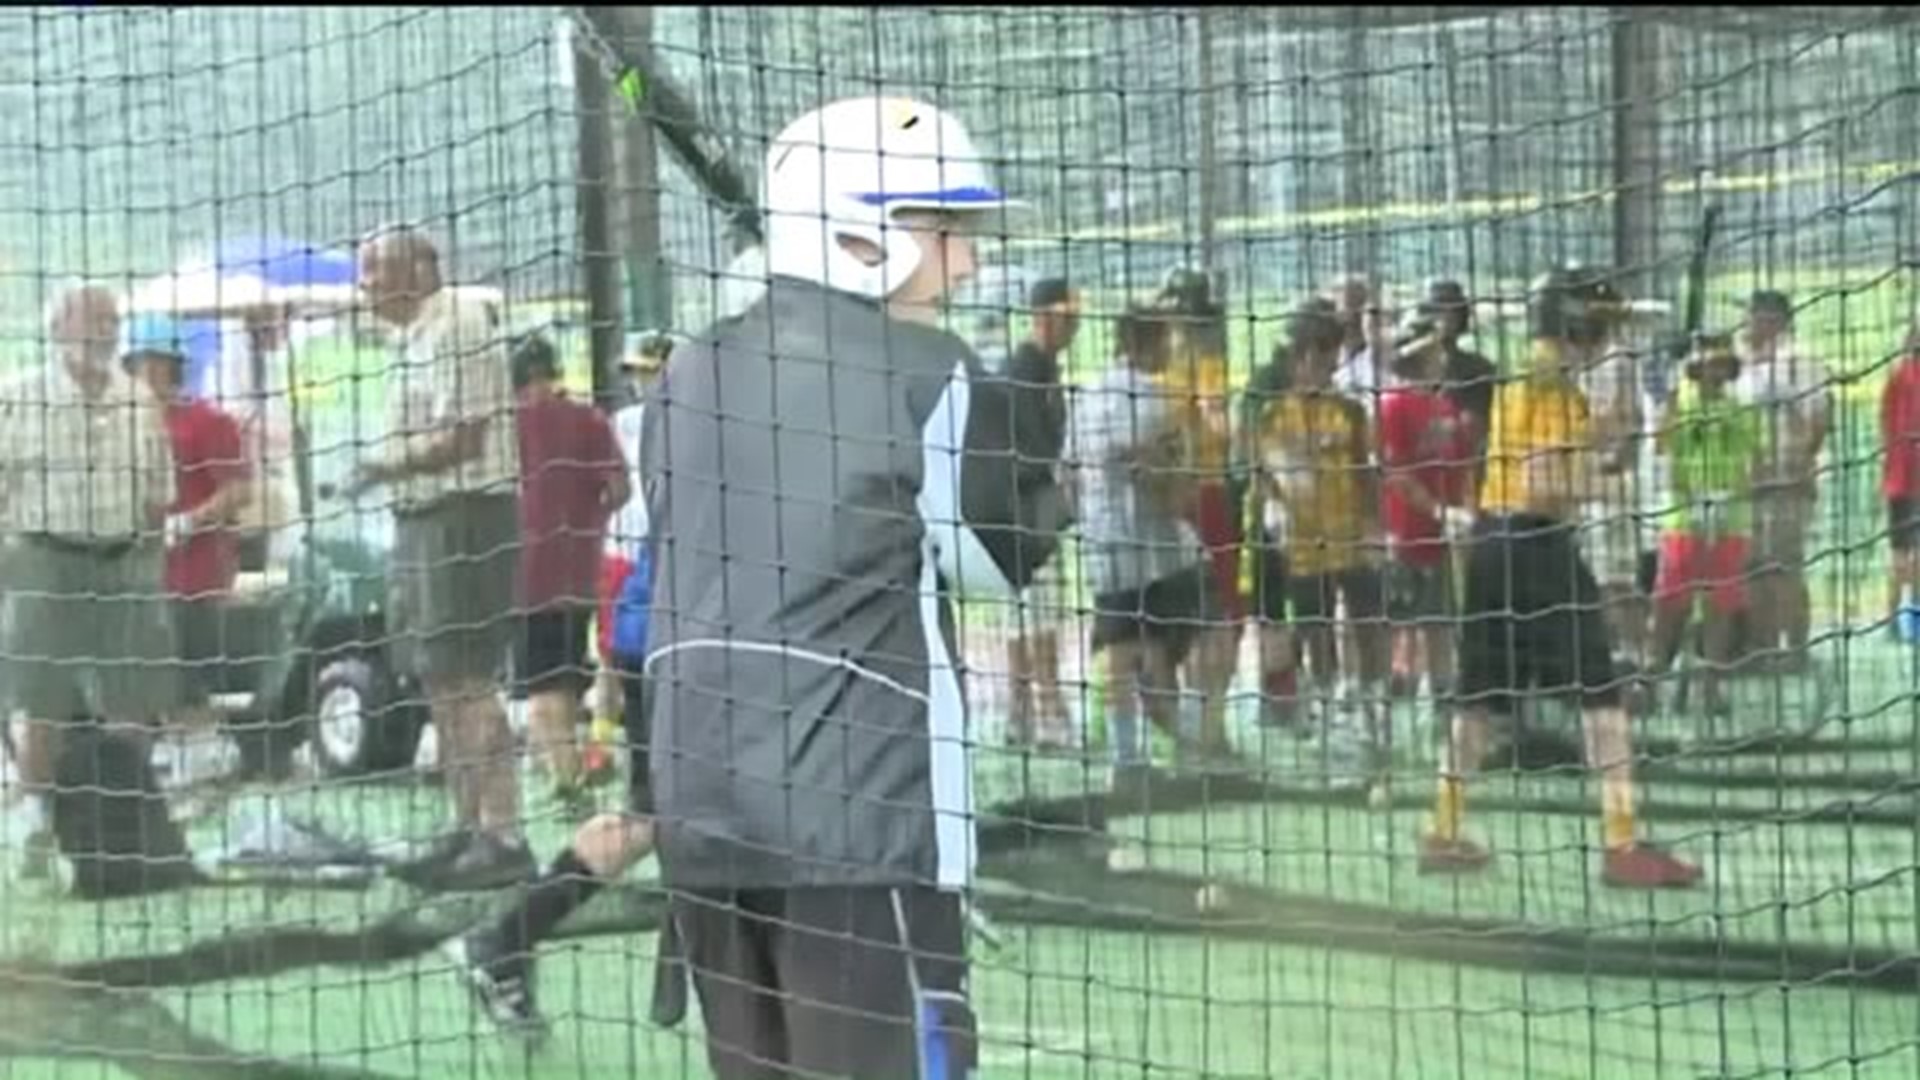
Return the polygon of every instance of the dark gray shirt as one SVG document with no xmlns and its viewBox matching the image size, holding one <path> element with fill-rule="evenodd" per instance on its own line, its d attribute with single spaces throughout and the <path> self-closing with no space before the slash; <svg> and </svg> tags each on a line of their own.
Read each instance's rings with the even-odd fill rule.
<svg viewBox="0 0 1920 1080">
<path fill-rule="evenodd" d="M 1049 470 L 1033 468 L 1013 454 L 1006 384 L 984 376 L 961 339 L 939 330 L 892 320 L 874 302 L 777 278 L 756 305 L 675 351 L 646 415 L 643 460 L 657 569 L 647 672 L 653 680 L 652 756 L 665 880 L 676 888 L 967 883 L 973 867 L 973 808 L 964 711 L 953 640 L 948 588 L 1017 590 L 1052 552 L 1061 504 Z"/>
</svg>

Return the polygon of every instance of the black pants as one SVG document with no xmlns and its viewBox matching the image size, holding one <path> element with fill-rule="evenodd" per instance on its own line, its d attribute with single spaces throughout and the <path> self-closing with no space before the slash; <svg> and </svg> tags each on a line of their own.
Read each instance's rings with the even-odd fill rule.
<svg viewBox="0 0 1920 1080">
<path fill-rule="evenodd" d="M 621 675 L 623 698 L 622 722 L 629 758 L 627 809 L 634 814 L 650 817 L 654 812 L 654 801 L 651 786 L 649 741 L 650 737 L 650 698 L 647 678 L 632 669 L 623 669 Z"/>
<path fill-rule="evenodd" d="M 1522 692 L 1578 693 L 1586 706 L 1615 705 L 1620 701 L 1619 679 L 1613 664 L 1611 635 L 1602 615 L 1600 590 L 1593 574 L 1579 552 L 1573 530 L 1563 523 L 1532 515 L 1496 515 L 1479 521 L 1467 561 L 1459 660 L 1462 703 L 1509 714 Z"/>
<path fill-rule="evenodd" d="M 813 887 L 677 894 L 672 906 L 683 956 L 690 968 L 704 1017 L 710 1065 L 718 1080 L 831 1077 L 847 1080 L 963 1080 L 976 1068 L 977 1034 L 966 996 L 964 917 L 958 895 L 925 888 Z"/>
</svg>

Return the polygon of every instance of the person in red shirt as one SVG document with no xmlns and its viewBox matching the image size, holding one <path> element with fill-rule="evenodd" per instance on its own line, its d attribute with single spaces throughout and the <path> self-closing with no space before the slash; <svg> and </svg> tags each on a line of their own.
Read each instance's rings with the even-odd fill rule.
<svg viewBox="0 0 1920 1080">
<path fill-rule="evenodd" d="M 1910 610 L 1920 604 L 1920 326 L 1910 331 L 1900 360 L 1883 390 L 1881 405 L 1881 432 L 1884 446 L 1882 491 L 1887 503 L 1893 574 L 1890 586 L 1890 604 L 1895 635 L 1902 634 L 1902 621 L 1911 621 Z"/>
<path fill-rule="evenodd" d="M 183 395 L 186 355 L 175 346 L 140 342 L 122 357 L 129 373 L 141 380 L 166 407 L 165 419 L 175 470 L 176 501 L 169 507 L 165 527 L 166 555 L 164 584 L 172 606 L 178 649 L 183 667 L 182 700 L 174 715 L 175 725 L 190 733 L 211 730 L 216 719 L 208 702 L 219 666 L 228 652 L 221 615 L 239 572 L 239 539 L 232 522 L 246 499 L 249 474 L 238 421 L 211 403 Z"/>
<path fill-rule="evenodd" d="M 1463 521 L 1476 462 L 1476 438 L 1471 419 L 1445 391 L 1447 355 L 1435 322 L 1418 319 L 1403 332 L 1394 363 L 1395 384 L 1382 397 L 1377 425 L 1382 482 L 1382 514 L 1390 546 L 1389 613 L 1397 636 L 1404 635 L 1406 649 L 1424 653 L 1423 667 L 1436 698 L 1452 692 L 1453 581 L 1449 521 Z"/>
<path fill-rule="evenodd" d="M 529 726 L 534 750 L 545 758 L 557 798 L 572 811 L 584 813 L 587 809 L 576 732 L 581 696 L 591 680 L 586 667 L 590 629 L 596 613 L 602 550 L 609 518 L 627 502 L 631 494 L 625 459 L 609 423 L 595 407 L 569 398 L 561 387 L 559 362 L 547 338 L 535 334 L 516 343 L 510 362 L 518 399 L 517 416 L 521 477 L 521 541 L 520 576 L 522 623 L 516 668 L 528 694 Z"/>
</svg>

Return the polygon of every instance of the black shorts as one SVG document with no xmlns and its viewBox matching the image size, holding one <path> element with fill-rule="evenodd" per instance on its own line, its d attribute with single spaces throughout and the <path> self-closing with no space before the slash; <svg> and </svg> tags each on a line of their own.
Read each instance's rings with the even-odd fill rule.
<svg viewBox="0 0 1920 1080">
<path fill-rule="evenodd" d="M 1168 649 L 1176 663 L 1183 661 L 1196 638 L 1221 618 L 1221 608 L 1212 577 L 1205 565 L 1196 565 L 1140 588 L 1119 590 L 1096 595 L 1090 647 L 1097 652 L 1114 643 L 1151 641 Z"/>
<path fill-rule="evenodd" d="M 1499 515 L 1482 519 L 1476 527 L 1467 562 L 1459 659 L 1459 687 L 1463 703 L 1510 714 L 1521 692 L 1578 693 L 1587 707 L 1619 704 L 1620 690 L 1597 580 L 1581 554 L 1572 528 L 1539 516 Z"/>
<path fill-rule="evenodd" d="M 1397 561 L 1388 568 L 1388 610 L 1394 621 L 1432 624 L 1451 619 L 1456 613 L 1453 561 L 1449 556 L 1432 565 L 1419 565 Z"/>
<path fill-rule="evenodd" d="M 209 598 L 192 599 L 176 598 L 171 604 L 181 675 L 178 681 L 183 705 L 203 705 L 219 687 L 221 672 L 231 657 L 238 658 L 240 652 L 228 638 L 225 615 L 226 605 L 222 600 Z"/>
<path fill-rule="evenodd" d="M 1372 568 L 1357 568 L 1325 574 L 1297 576 L 1289 580 L 1287 590 L 1294 620 L 1309 623 L 1329 623 L 1334 617 L 1339 599 L 1344 599 L 1349 620 L 1378 620 L 1385 612 L 1385 588 L 1381 572 Z"/>
<path fill-rule="evenodd" d="M 1264 540 L 1257 548 L 1253 570 L 1253 603 L 1249 606 L 1256 617 L 1271 623 L 1285 623 L 1288 618 L 1288 580 L 1290 576 L 1287 556 L 1284 550 L 1270 541 Z"/>
<path fill-rule="evenodd" d="M 1889 539 L 1893 551 L 1904 553 L 1920 550 L 1920 497 L 1899 497 L 1888 500 Z"/>
<path fill-rule="evenodd" d="M 590 628 L 597 611 L 589 605 L 567 605 L 531 611 L 522 616 L 517 644 L 516 671 L 526 691 L 532 693 L 560 691 L 583 692 L 591 680 L 587 665 Z"/>
<path fill-rule="evenodd" d="M 977 1067 L 977 1033 L 966 995 L 964 916 L 958 895 L 925 888 L 817 887 L 676 894 L 672 907 L 681 953 L 689 967 L 702 1008 L 710 1065 L 717 1080 L 762 1080 L 801 1076 L 885 1080 L 968 1075 Z M 948 1068 L 936 1073 L 922 1068 L 923 1050 L 945 1059 Z"/>
</svg>

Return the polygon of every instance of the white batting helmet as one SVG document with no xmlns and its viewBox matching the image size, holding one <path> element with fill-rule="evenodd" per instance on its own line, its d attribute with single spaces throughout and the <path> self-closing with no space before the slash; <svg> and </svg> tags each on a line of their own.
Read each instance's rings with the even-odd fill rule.
<svg viewBox="0 0 1920 1080">
<path fill-rule="evenodd" d="M 967 130 L 951 115 L 925 102 L 896 97 L 862 97 L 833 102 L 793 122 L 774 139 L 767 156 L 765 206 L 768 213 L 767 272 L 815 282 L 833 289 L 881 299 L 906 281 L 921 260 L 920 246 L 902 230 L 890 227 L 894 215 L 905 210 L 976 212 L 1020 206 L 993 185 L 982 157 Z M 876 246 L 883 256 L 879 264 L 870 267 L 841 248 L 839 237 L 858 238 Z"/>
</svg>

